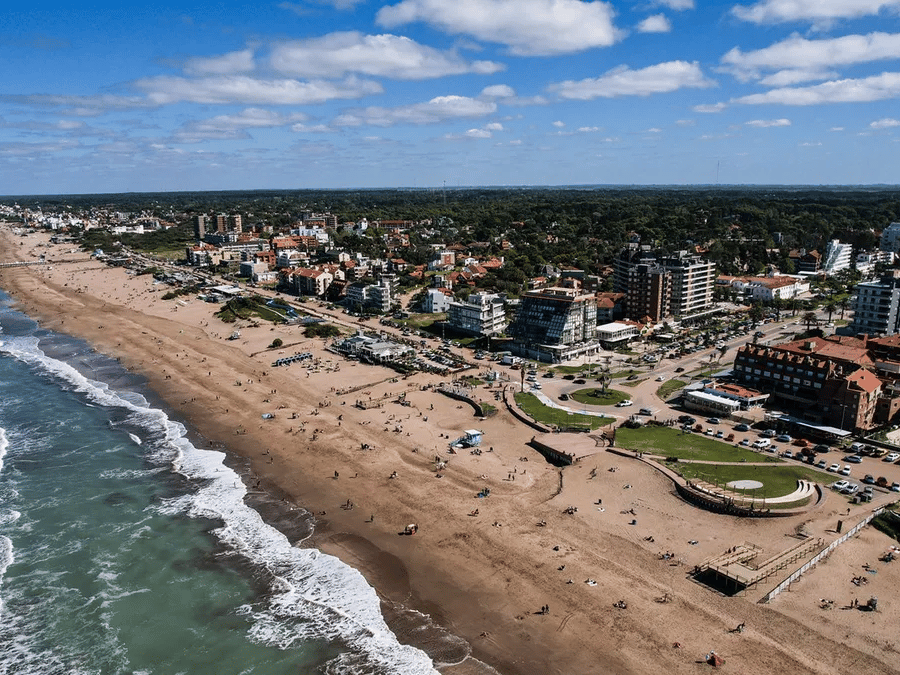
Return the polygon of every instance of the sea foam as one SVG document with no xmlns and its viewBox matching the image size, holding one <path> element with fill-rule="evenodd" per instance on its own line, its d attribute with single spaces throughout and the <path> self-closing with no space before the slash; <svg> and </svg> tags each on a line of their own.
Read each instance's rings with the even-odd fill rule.
<svg viewBox="0 0 900 675">
<path fill-rule="evenodd" d="M 379 596 L 357 570 L 318 550 L 295 548 L 281 532 L 265 524 L 258 513 L 244 504 L 246 489 L 239 476 L 224 464 L 223 452 L 197 448 L 187 439 L 185 427 L 131 392 L 125 397 L 112 390 L 107 384 L 90 380 L 67 363 L 49 357 L 40 350 L 36 337 L 14 337 L 0 344 L 0 350 L 59 379 L 64 385 L 84 395 L 90 403 L 126 411 L 127 421 L 143 430 L 147 437 L 140 440 L 150 459 L 168 466 L 200 485 L 193 494 L 169 500 L 159 508 L 173 514 L 186 514 L 223 523 L 213 532 L 222 542 L 257 566 L 266 570 L 272 580 L 272 593 L 265 605 L 244 606 L 241 611 L 252 619 L 251 637 L 260 642 L 286 649 L 309 640 L 334 640 L 348 646 L 347 651 L 328 663 L 328 673 L 399 673 L 413 675 L 437 673 L 430 658 L 418 648 L 400 644 L 381 616 Z M 0 580 L 2 576 L 4 545 L 11 561 L 11 543 L 0 538 Z M 0 440 L 0 449 L 5 450 L 4 440 Z"/>
</svg>

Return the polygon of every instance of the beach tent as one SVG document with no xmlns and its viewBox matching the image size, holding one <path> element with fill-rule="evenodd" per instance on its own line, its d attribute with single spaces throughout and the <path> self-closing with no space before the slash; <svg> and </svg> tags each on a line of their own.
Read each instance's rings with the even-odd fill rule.
<svg viewBox="0 0 900 675">
<path fill-rule="evenodd" d="M 717 654 L 713 651 L 709 651 L 711 652 L 707 655 L 706 662 L 710 665 L 714 667 L 720 667 L 724 665 L 724 659 Z"/>
</svg>

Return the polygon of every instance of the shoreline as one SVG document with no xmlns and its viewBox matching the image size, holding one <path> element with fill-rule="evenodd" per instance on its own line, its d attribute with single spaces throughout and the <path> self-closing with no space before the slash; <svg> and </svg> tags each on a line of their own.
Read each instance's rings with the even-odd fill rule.
<svg viewBox="0 0 900 675">
<path fill-rule="evenodd" d="M 789 668 L 798 673 L 835 673 L 855 662 L 856 672 L 889 672 L 891 650 L 833 639 L 844 630 L 836 626 L 826 635 L 796 618 L 742 599 L 724 599 L 684 578 L 686 569 L 708 551 L 719 553 L 741 537 L 782 543 L 784 534 L 698 511 L 674 498 L 661 480 L 639 466 L 620 464 L 614 481 L 604 470 L 621 459 L 600 455 L 589 464 L 566 468 L 563 494 L 554 497 L 558 473 L 524 445 L 533 433 L 504 414 L 474 424 L 486 428 L 486 443 L 498 446 L 495 454 L 446 456 L 444 437 L 473 426 L 471 410 L 430 391 L 411 392 L 412 409 L 391 404 L 361 412 L 329 389 L 341 378 L 373 383 L 385 378 L 381 368 L 345 363 L 323 353 L 322 342 L 301 338 L 331 370 L 269 369 L 265 346 L 291 329 L 253 328 L 237 345 L 223 341 L 228 327 L 210 319 L 211 307 L 195 301 L 186 307 L 160 301 L 148 279 L 127 278 L 123 270 L 88 264 L 80 276 L 75 263 L 67 269 L 22 268 L 0 272 L 0 283 L 40 325 L 78 337 L 140 375 L 176 416 L 257 478 L 275 502 L 284 497 L 315 514 L 317 528 L 307 543 L 358 568 L 387 605 L 398 604 L 431 616 L 438 625 L 470 643 L 473 657 L 505 674 L 548 673 L 695 673 L 701 656 L 713 648 L 746 674 L 761 674 Z M 640 510 L 641 527 L 652 527 L 660 546 L 676 548 L 685 563 L 676 568 L 658 562 L 654 548 L 614 514 L 633 503 Z M 372 385 L 373 396 L 430 381 L 416 375 L 404 383 Z M 25 252 L 8 230 L 0 227 L 0 241 L 21 258 Z M 476 663 L 440 668 L 447 675 L 468 675 Z M 438 480 L 431 459 L 438 454 L 451 462 Z M 421 524 L 416 537 L 396 536 L 407 521 Z M 588 513 L 597 493 L 603 494 L 607 514 Z M 682 544 L 697 530 L 705 533 L 696 551 Z M 743 620 L 752 628 L 738 638 L 727 630 Z M 568 503 L 585 504 L 577 517 L 561 515 Z M 485 483 L 492 489 L 491 499 L 472 499 Z M 664 607 L 652 599 L 669 592 L 677 599 Z M 286 404 L 275 420 L 261 421 L 261 414 L 276 410 Z M 627 613 L 611 606 L 620 597 L 629 599 Z M 598 466 L 601 480 L 591 484 L 587 471 Z M 620 481 L 640 487 L 640 494 L 621 490 Z M 534 615 L 543 604 L 551 604 L 550 616 Z M 585 576 L 597 578 L 597 588 L 584 586 Z M 350 511 L 339 507 L 349 499 L 358 507 Z M 412 415 L 428 411 L 428 423 Z M 372 443 L 373 451 L 361 451 L 361 443 Z M 477 506 L 483 513 L 477 517 L 467 515 Z M 43 235 L 28 235 L 32 246 Z"/>
</svg>

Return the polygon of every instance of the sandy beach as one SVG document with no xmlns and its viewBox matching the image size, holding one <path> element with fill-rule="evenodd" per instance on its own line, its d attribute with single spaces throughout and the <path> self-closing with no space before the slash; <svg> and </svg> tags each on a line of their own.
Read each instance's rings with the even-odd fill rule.
<svg viewBox="0 0 900 675">
<path fill-rule="evenodd" d="M 336 555 L 362 571 L 392 610 L 415 609 L 469 643 L 473 659 L 440 670 L 450 675 L 485 672 L 479 661 L 505 674 L 697 673 L 709 668 L 702 659 L 711 649 L 724 657 L 728 671 L 750 675 L 774 673 L 900 673 L 896 625 L 900 615 L 900 563 L 879 565 L 863 590 L 848 582 L 892 544 L 890 539 L 869 527 L 769 605 L 756 602 L 780 577 L 739 597 L 723 597 L 688 576 L 693 565 L 747 540 L 772 554 L 789 547 L 799 527 L 823 532 L 841 517 L 862 519 L 864 505 L 846 517 L 846 501 L 828 498 L 815 514 L 767 520 L 741 519 L 705 512 L 680 500 L 667 479 L 641 463 L 603 451 L 561 471 L 526 444 L 536 433 L 505 410 L 486 420 L 474 418 L 473 409 L 431 389 L 442 378 L 422 373 L 405 379 L 384 368 L 345 360 L 326 350 L 325 340 L 304 338 L 301 327 L 221 323 L 214 315 L 218 306 L 190 297 L 162 300 L 169 287 L 100 263 L 69 245 L 53 246 L 46 234 L 14 235 L 8 226 L 0 225 L 3 260 L 47 254 L 53 265 L 0 269 L 0 287 L 14 295 L 24 311 L 48 328 L 82 338 L 148 380 L 149 385 L 186 424 L 248 466 L 248 484 L 311 511 L 317 517 L 316 533 L 304 543 Z M 482 454 L 448 454 L 448 442 L 473 427 L 484 431 Z M 865 601 L 871 594 L 881 599 L 877 614 L 841 609 L 855 597 Z M 274 359 L 300 351 L 313 352 L 313 361 L 272 368 Z M 357 399 L 382 399 L 384 405 L 363 410 L 353 405 Z M 404 635 L 400 618 L 393 622 L 399 637 L 418 644 L 416 635 Z M 420 525 L 416 536 L 398 536 L 408 522 Z M 820 609 L 822 598 L 835 600 L 835 609 Z M 237 326 L 242 334 L 239 340 L 226 340 Z M 284 341 L 280 349 L 268 349 L 275 337 Z M 485 486 L 491 490 L 489 498 L 475 498 Z M 492 401 L 493 391 L 482 388 L 480 396 Z M 659 559 L 663 551 L 674 552 L 674 559 Z M 403 393 L 409 406 L 394 401 Z"/>
</svg>

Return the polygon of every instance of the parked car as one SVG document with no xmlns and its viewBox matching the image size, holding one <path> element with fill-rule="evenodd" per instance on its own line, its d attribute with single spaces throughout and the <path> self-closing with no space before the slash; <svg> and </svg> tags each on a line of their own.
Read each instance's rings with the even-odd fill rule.
<svg viewBox="0 0 900 675">
<path fill-rule="evenodd" d="M 553 378 L 554 376 L 553 372 L 552 371 L 548 371 L 542 376 L 545 378 Z"/>
<path fill-rule="evenodd" d="M 739 445 L 744 446 L 748 446 L 751 444 L 750 443 L 749 439 L 745 438 L 740 441 Z"/>
<path fill-rule="evenodd" d="M 844 465 L 842 469 L 838 472 L 842 475 L 846 476 L 850 476 L 851 474 L 851 467 L 848 465 Z"/>
<path fill-rule="evenodd" d="M 716 431 L 715 437 L 720 439 L 724 437 L 724 432 L 721 430 L 717 430 L 719 431 Z"/>
<path fill-rule="evenodd" d="M 900 453 L 895 452 L 891 452 L 884 457 L 882 461 L 891 463 L 895 462 L 900 459 Z"/>
<path fill-rule="evenodd" d="M 858 455 L 853 455 L 845 458 L 845 461 L 850 462 L 848 463 L 858 464 L 862 463 L 862 459 L 863 458 Z"/>
<path fill-rule="evenodd" d="M 742 432 L 746 432 L 750 430 L 750 426 L 744 423 L 740 423 L 734 427 L 734 430 L 737 431 Z"/>
<path fill-rule="evenodd" d="M 837 463 L 833 463 L 826 469 L 828 470 L 826 471 L 838 473 L 840 469 L 840 465 Z"/>
<path fill-rule="evenodd" d="M 793 454 L 791 450 L 787 450 L 782 453 L 781 452 L 781 457 L 788 459 L 789 459 L 793 458 Z"/>
<path fill-rule="evenodd" d="M 891 483 L 890 490 L 896 492 L 900 492 L 900 483 L 896 482 Z"/>
<path fill-rule="evenodd" d="M 711 428 L 707 428 L 705 432 L 705 435 L 712 436 L 714 435 L 714 430 Z"/>
<path fill-rule="evenodd" d="M 763 431 L 759 434 L 763 437 L 767 438 L 771 438 L 776 436 L 776 432 L 771 429 L 767 429 Z"/>
<path fill-rule="evenodd" d="M 707 419 L 708 423 L 713 424 L 720 424 L 721 422 L 722 421 L 718 418 L 716 417 L 712 417 Z"/>
<path fill-rule="evenodd" d="M 845 479 L 841 479 L 832 484 L 832 489 L 840 491 L 847 487 L 851 483 Z"/>
<path fill-rule="evenodd" d="M 826 453 L 830 451 L 830 447 L 825 444 L 818 444 L 813 448 L 813 452 L 818 453 Z"/>
<path fill-rule="evenodd" d="M 827 469 L 828 463 L 824 460 L 818 460 L 820 461 L 816 462 L 815 466 L 820 469 Z"/>
<path fill-rule="evenodd" d="M 778 441 L 784 443 L 790 443 L 792 442 L 792 438 L 790 435 L 786 434 L 781 434 L 776 437 L 777 442 Z"/>
<path fill-rule="evenodd" d="M 863 483 L 870 484 L 874 484 L 875 482 L 875 477 L 870 474 L 866 474 L 862 480 Z"/>
<path fill-rule="evenodd" d="M 575 384 L 585 384 L 586 382 L 584 379 L 580 378 L 576 379 L 574 381 Z"/>
<path fill-rule="evenodd" d="M 534 382 L 530 384 L 533 389 L 537 389 L 540 390 L 542 387 L 542 385 L 538 382 Z"/>
<path fill-rule="evenodd" d="M 843 494 L 848 495 L 852 495 L 859 491 L 859 485 L 852 483 L 850 483 L 840 491 Z"/>
</svg>

